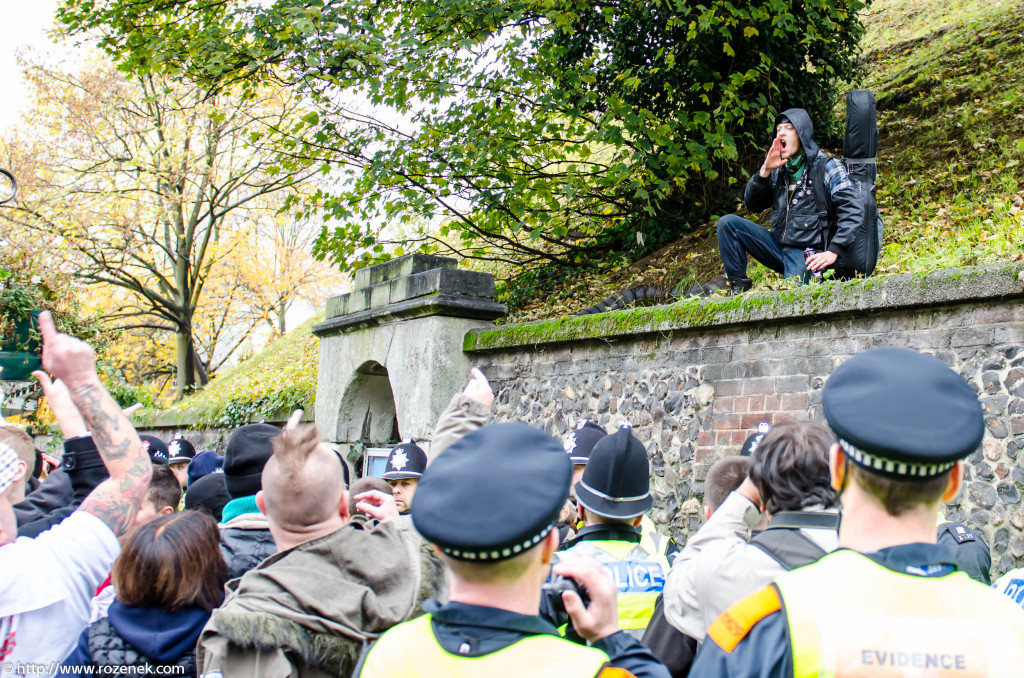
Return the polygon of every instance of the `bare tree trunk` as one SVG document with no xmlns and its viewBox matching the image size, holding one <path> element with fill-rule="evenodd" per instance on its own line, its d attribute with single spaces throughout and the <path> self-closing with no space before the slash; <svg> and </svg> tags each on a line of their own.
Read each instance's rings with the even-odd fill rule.
<svg viewBox="0 0 1024 678">
<path fill-rule="evenodd" d="M 177 365 L 176 378 L 175 399 L 179 400 L 192 390 L 195 384 L 195 370 L 194 351 L 190 326 L 179 326 L 176 335 L 176 345 Z"/>
<path fill-rule="evenodd" d="M 284 335 L 286 331 L 286 320 L 287 304 L 285 300 L 281 300 L 278 305 L 277 313 L 278 319 L 278 323 L 277 330 L 280 336 Z"/>
</svg>

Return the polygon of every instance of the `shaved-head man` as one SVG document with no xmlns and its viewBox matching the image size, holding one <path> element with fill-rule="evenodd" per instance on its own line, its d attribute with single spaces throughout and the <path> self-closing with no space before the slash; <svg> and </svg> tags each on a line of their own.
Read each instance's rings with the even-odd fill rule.
<svg viewBox="0 0 1024 678">
<path fill-rule="evenodd" d="M 400 518 L 391 496 L 374 490 L 361 494 L 357 506 L 372 519 L 350 524 L 349 499 L 340 457 L 320 441 L 315 425 L 299 425 L 295 415 L 278 438 L 273 440 L 273 454 L 262 472 L 262 489 L 256 496 L 257 505 L 266 515 L 278 552 L 231 584 L 224 604 L 215 612 L 200 638 L 196 662 L 202 674 L 219 673 L 225 677 L 264 675 L 270 666 L 283 675 L 321 676 L 346 674 L 352 670 L 364 643 L 419 611 L 421 597 L 445 595 L 443 566 L 430 548 L 424 548 L 407 518 Z"/>
</svg>

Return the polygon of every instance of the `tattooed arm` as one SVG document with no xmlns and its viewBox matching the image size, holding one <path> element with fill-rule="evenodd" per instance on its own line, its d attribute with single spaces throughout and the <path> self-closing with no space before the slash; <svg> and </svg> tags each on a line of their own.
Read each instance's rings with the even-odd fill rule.
<svg viewBox="0 0 1024 678">
<path fill-rule="evenodd" d="M 117 404 L 103 387 L 95 370 L 93 350 L 85 343 L 67 335 L 57 333 L 49 313 L 42 313 L 38 319 L 43 340 L 43 365 L 45 370 L 55 377 L 61 379 L 67 387 L 73 402 L 89 429 L 110 476 L 91 492 L 77 510 L 93 514 L 109 526 L 116 536 L 121 536 L 132 525 L 136 513 L 146 495 L 152 471 L 149 458 L 134 429 Z"/>
</svg>

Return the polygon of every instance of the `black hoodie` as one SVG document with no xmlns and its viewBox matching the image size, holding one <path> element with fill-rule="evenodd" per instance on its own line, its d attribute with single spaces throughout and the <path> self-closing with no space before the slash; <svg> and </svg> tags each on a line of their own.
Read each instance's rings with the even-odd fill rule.
<svg viewBox="0 0 1024 678">
<path fill-rule="evenodd" d="M 841 162 L 822 154 L 813 138 L 813 124 L 805 109 L 791 108 L 776 117 L 772 138 L 776 135 L 775 130 L 780 122 L 789 121 L 795 128 L 806 156 L 806 169 L 791 200 L 789 193 L 789 173 L 785 166 L 772 171 L 767 179 L 755 172 L 747 184 L 744 198 L 747 208 L 753 213 L 772 207 L 771 234 L 780 246 L 804 249 L 810 247 L 820 251 L 827 250 L 841 256 L 853 241 L 863 220 L 863 206 Z M 817 177 L 826 177 L 829 170 L 841 172 L 841 177 L 829 183 L 827 194 L 831 202 L 829 213 L 835 214 L 835 223 L 831 224 L 820 215 L 815 199 L 813 184 Z M 825 167 L 815 167 L 820 163 L 826 163 Z"/>
</svg>

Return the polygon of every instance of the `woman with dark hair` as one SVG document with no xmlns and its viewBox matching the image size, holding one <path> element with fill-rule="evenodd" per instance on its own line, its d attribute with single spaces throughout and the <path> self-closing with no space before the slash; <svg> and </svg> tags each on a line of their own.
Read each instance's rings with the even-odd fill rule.
<svg viewBox="0 0 1024 678">
<path fill-rule="evenodd" d="M 223 600 L 227 569 L 220 552 L 219 530 L 216 521 L 204 512 L 184 511 L 161 517 L 142 526 L 127 540 L 112 570 L 112 582 L 117 592 L 107 617 L 91 624 L 81 635 L 76 648 L 63 664 L 72 671 L 61 675 L 82 675 L 82 667 L 95 666 L 139 667 L 177 666 L 182 668 L 173 675 L 196 676 L 195 649 L 198 638 L 211 613 Z"/>
</svg>

